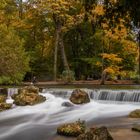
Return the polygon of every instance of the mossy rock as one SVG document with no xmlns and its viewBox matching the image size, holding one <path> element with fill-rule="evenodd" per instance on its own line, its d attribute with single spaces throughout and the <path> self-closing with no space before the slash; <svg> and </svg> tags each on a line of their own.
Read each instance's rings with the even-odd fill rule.
<svg viewBox="0 0 140 140">
<path fill-rule="evenodd" d="M 84 122 L 78 121 L 74 123 L 72 123 L 64 124 L 58 127 L 57 130 L 57 134 L 65 136 L 74 137 L 76 137 L 85 132 L 85 122 L 83 121 Z"/>
<path fill-rule="evenodd" d="M 77 137 L 77 140 L 113 140 L 112 136 L 110 135 L 106 127 L 101 127 L 99 128 L 91 128 L 90 131 L 87 132 L 82 134 Z"/>
<path fill-rule="evenodd" d="M 18 89 L 18 93 L 20 94 L 29 93 L 33 93 L 38 94 L 39 92 L 39 88 L 33 85 L 29 85 L 31 86 L 26 86 L 22 88 Z"/>
<path fill-rule="evenodd" d="M 135 131 L 140 132 L 140 125 L 136 125 L 132 127 L 132 131 Z"/>
<path fill-rule="evenodd" d="M 75 104 L 80 104 L 89 103 L 90 101 L 90 99 L 88 93 L 87 93 L 83 90 L 77 89 L 73 91 L 70 98 L 70 101 Z"/>
<path fill-rule="evenodd" d="M 0 103 L 2 103 L 6 101 L 6 96 L 4 95 L 0 95 Z"/>
<path fill-rule="evenodd" d="M 129 114 L 130 119 L 131 118 L 140 118 L 140 109 L 137 109 L 133 111 Z"/>
<path fill-rule="evenodd" d="M 10 109 L 12 106 L 12 104 L 4 103 L 0 103 L 0 112 L 6 110 Z"/>
<path fill-rule="evenodd" d="M 14 104 L 21 106 L 29 105 L 33 105 L 44 102 L 46 99 L 44 96 L 38 94 L 32 93 L 19 93 L 21 94 L 17 93 L 19 94 L 15 94 L 11 97 L 14 99 Z"/>
</svg>

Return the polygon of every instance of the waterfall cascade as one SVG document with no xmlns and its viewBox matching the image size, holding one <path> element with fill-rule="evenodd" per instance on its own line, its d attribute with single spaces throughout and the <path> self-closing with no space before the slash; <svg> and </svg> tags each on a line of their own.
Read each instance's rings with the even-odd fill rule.
<svg viewBox="0 0 140 140">
<path fill-rule="evenodd" d="M 116 101 L 131 102 L 140 102 L 140 90 L 93 90 L 92 92 L 91 90 L 89 94 L 91 99 L 98 100 L 103 100 Z"/>
<path fill-rule="evenodd" d="M 99 100 L 114 101 L 132 102 L 140 102 L 140 90 L 115 90 L 99 89 L 92 90 L 90 89 L 82 89 L 84 90 L 88 93 L 91 99 L 95 100 Z M 69 98 L 72 92 L 72 90 L 68 90 L 64 89 L 63 90 L 57 89 L 54 90 L 53 88 L 53 90 L 49 89 L 51 94 L 52 94 L 58 97 Z M 44 92 L 48 90 L 46 89 L 45 89 Z"/>
<path fill-rule="evenodd" d="M 18 88 L 8 88 L 8 92 L 7 90 L 8 93 L 7 98 L 11 98 L 11 95 L 16 94 L 18 92 Z"/>
</svg>

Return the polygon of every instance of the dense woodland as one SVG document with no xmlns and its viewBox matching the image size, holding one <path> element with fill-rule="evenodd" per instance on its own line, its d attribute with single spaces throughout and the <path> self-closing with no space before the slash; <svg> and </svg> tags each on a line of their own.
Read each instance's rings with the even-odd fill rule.
<svg viewBox="0 0 140 140">
<path fill-rule="evenodd" d="M 33 76 L 37 76 L 38 79 L 43 80 L 62 80 L 66 81 L 94 79 L 104 79 L 107 74 L 108 79 L 132 79 L 137 80 L 139 76 L 140 59 L 139 55 L 140 37 L 140 32 L 139 28 L 140 24 L 140 0 L 0 0 L 0 84 L 8 84 L 19 83 L 23 80 L 30 81 Z"/>
</svg>

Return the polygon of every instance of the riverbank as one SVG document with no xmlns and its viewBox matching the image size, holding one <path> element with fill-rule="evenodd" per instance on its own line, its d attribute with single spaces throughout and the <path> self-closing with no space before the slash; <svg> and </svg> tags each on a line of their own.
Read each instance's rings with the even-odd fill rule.
<svg viewBox="0 0 140 140">
<path fill-rule="evenodd" d="M 40 81 L 35 84 L 38 85 L 43 85 L 41 86 L 46 85 L 83 85 L 81 84 L 86 85 L 100 85 L 100 80 L 89 80 L 91 81 L 85 80 L 81 80 L 79 81 L 75 81 L 68 83 L 61 81 Z M 136 83 L 132 80 L 118 80 L 116 81 L 107 81 L 106 80 L 105 85 L 136 85 Z M 23 82 L 22 85 L 27 85 L 31 84 L 31 82 Z"/>
<path fill-rule="evenodd" d="M 99 89 L 98 88 L 116 89 L 140 89 L 140 84 L 133 83 L 135 82 L 131 80 L 120 80 L 116 82 L 114 81 L 106 81 L 105 85 L 100 85 L 100 80 L 85 81 L 79 80 L 81 81 L 75 81 L 70 83 L 66 83 L 61 81 L 54 82 L 56 81 L 41 81 L 36 83 L 35 85 L 42 88 L 74 88 L 72 89 L 77 88 L 91 88 L 91 89 L 95 88 Z M 26 86 L 31 84 L 31 82 L 24 82 L 20 85 L 22 86 Z"/>
<path fill-rule="evenodd" d="M 126 89 L 129 89 L 129 87 L 133 89 L 133 87 L 140 88 L 140 84 L 136 83 L 132 80 L 126 80 L 110 81 L 106 81 L 104 85 L 100 85 L 100 80 L 89 80 L 91 81 L 85 80 L 81 80 L 79 81 L 75 81 L 68 83 L 66 83 L 62 81 L 38 81 L 35 85 L 42 88 L 60 88 L 58 87 L 63 88 L 63 87 L 66 88 L 91 88 L 95 87 L 100 88 L 109 87 L 113 88 L 112 87 L 116 88 L 119 87 L 121 88 L 122 87 L 126 87 Z M 32 83 L 29 81 L 27 82 L 22 82 L 21 84 L 17 85 L 0 85 L 0 88 L 7 87 L 5 88 L 21 87 L 30 85 Z"/>
</svg>

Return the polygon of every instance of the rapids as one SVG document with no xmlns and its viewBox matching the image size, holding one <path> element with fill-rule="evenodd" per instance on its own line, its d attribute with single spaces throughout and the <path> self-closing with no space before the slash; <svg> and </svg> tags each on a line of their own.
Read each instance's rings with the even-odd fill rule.
<svg viewBox="0 0 140 140">
<path fill-rule="evenodd" d="M 121 102 L 117 100 L 116 101 L 112 100 L 112 101 L 108 100 L 104 101 L 98 100 L 98 98 L 94 98 L 92 94 L 91 95 L 91 90 L 86 89 L 88 92 L 91 98 L 91 102 L 87 104 L 81 105 L 74 105 L 71 107 L 66 107 L 62 106 L 62 103 L 70 101 L 68 99 L 72 91 L 73 90 L 60 90 L 62 91 L 54 90 L 44 90 L 41 94 L 46 97 L 47 100 L 43 103 L 37 105 L 31 106 L 27 106 L 21 107 L 13 106 L 13 109 L 1 112 L 0 115 L 0 140 L 51 140 L 52 137 L 56 134 L 56 130 L 57 126 L 63 123 L 71 122 L 75 121 L 79 119 L 81 120 L 85 120 L 89 124 L 92 122 L 96 122 L 96 120 L 102 120 L 108 118 L 119 117 L 128 115 L 129 112 L 135 109 L 136 109 L 140 108 L 140 103 L 138 102 L 123 102 L 121 99 Z M 13 101 L 8 94 L 8 97 L 7 102 L 13 102 Z"/>
</svg>

